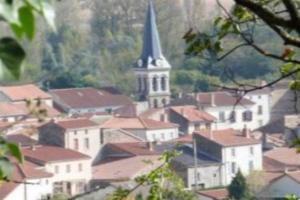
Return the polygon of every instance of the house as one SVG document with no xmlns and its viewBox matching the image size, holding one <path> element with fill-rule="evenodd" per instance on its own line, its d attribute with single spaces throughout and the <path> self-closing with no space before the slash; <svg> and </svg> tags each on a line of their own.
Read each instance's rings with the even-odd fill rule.
<svg viewBox="0 0 300 200">
<path fill-rule="evenodd" d="M 39 106 L 32 105 L 31 107 L 27 106 L 25 102 L 14 103 L 8 102 L 0 102 L 0 120 L 6 122 L 14 122 L 22 120 L 26 118 L 28 120 L 32 120 L 36 117 L 43 117 L 43 119 L 47 119 L 56 118 L 60 116 L 60 112 L 54 108 L 49 106 L 48 105 L 43 103 Z M 44 115 L 40 112 L 40 116 L 35 116 L 34 113 L 42 110 L 45 111 L 45 115 Z"/>
<path fill-rule="evenodd" d="M 231 128 L 239 130 L 242 130 L 245 125 L 251 130 L 255 130 L 259 127 L 256 121 L 258 113 L 257 112 L 256 107 L 254 102 L 248 99 L 244 98 L 237 97 L 227 92 L 209 92 L 205 93 L 198 93 L 193 96 L 196 100 L 199 108 L 217 118 L 217 122 L 214 129 L 222 129 Z"/>
<path fill-rule="evenodd" d="M 34 200 L 41 200 L 39 199 L 50 197 L 53 191 L 53 187 L 50 181 L 53 176 L 53 174 L 45 171 L 35 164 L 27 161 L 25 161 L 21 164 L 15 161 L 11 161 L 13 162 L 13 173 L 10 179 L 13 181 L 7 182 L 2 182 L 0 188 L 0 199 L 5 200 L 29 200 L 27 199 Z"/>
<path fill-rule="evenodd" d="M 26 160 L 36 164 L 42 166 L 45 171 L 53 174 L 53 177 L 49 180 L 53 186 L 53 193 L 63 193 L 67 194 L 71 196 L 81 193 L 85 191 L 89 188 L 89 182 L 91 178 L 92 174 L 91 163 L 92 161 L 90 157 L 86 155 L 69 149 L 65 149 L 60 147 L 36 145 L 36 146 L 22 148 L 22 152 Z"/>
<path fill-rule="evenodd" d="M 52 98 L 50 95 L 43 91 L 35 85 L 31 84 L 26 85 L 8 86 L 4 86 L 0 87 L 0 102 L 2 102 L 23 103 L 28 100 L 33 100 L 31 101 L 35 102 L 39 100 L 43 103 L 51 107 L 52 107 L 53 103 Z"/>
<path fill-rule="evenodd" d="M 206 112 L 198 110 L 196 106 L 176 106 L 170 108 L 169 115 L 170 121 L 173 123 L 179 124 L 179 130 L 184 134 L 191 134 L 195 131 L 203 129 L 209 129 L 215 125 L 212 125 L 216 119 L 215 117 Z"/>
<path fill-rule="evenodd" d="M 184 182 L 187 188 L 192 189 L 197 185 L 198 189 L 218 187 L 223 184 L 222 179 L 222 164 L 219 160 L 210 157 L 210 156 L 199 151 L 197 153 L 197 159 L 195 164 L 194 150 L 191 144 L 187 145 L 186 144 L 175 148 L 182 154 L 173 159 L 172 164 L 172 168 L 175 170 L 176 174 L 180 176 Z"/>
<path fill-rule="evenodd" d="M 229 196 L 227 188 L 219 188 L 217 189 L 212 189 L 197 191 L 197 195 L 198 199 L 203 200 L 227 200 L 228 198 L 228 194 Z"/>
<path fill-rule="evenodd" d="M 263 165 L 262 158 L 262 147 L 261 142 L 255 139 L 251 138 L 249 131 L 245 127 L 242 132 L 233 129 L 213 130 L 205 130 L 194 132 L 194 136 L 196 140 L 197 150 L 217 160 L 222 163 L 222 185 L 229 185 L 232 179 L 235 175 L 239 168 L 244 175 L 248 175 L 251 171 L 256 170 L 261 170 Z"/>
<path fill-rule="evenodd" d="M 129 118 L 119 117 L 115 117 L 105 122 L 101 125 L 101 128 L 106 129 L 122 129 L 130 132 L 143 139 L 147 141 L 168 141 L 173 139 L 178 138 L 178 126 L 179 125 L 168 122 L 164 122 L 148 119 L 144 119 L 140 117 Z"/>
<path fill-rule="evenodd" d="M 109 185 L 120 186 L 127 188 L 136 185 L 135 178 L 148 173 L 161 165 L 160 154 L 152 148 L 151 143 L 143 142 L 131 142 L 129 143 L 112 143 L 106 144 L 102 151 L 102 156 L 100 162 L 93 166 L 93 177 L 91 182 L 93 187 L 99 187 L 103 188 Z M 151 164 L 146 162 L 147 161 L 151 162 Z"/>
<path fill-rule="evenodd" d="M 270 88 L 263 88 L 265 89 L 256 90 L 248 93 L 243 96 L 245 99 L 249 99 L 251 101 L 255 103 L 255 104 L 254 108 L 252 108 L 254 113 L 256 113 L 255 118 L 252 119 L 255 121 L 256 121 L 256 127 L 261 127 L 266 125 L 270 122 L 271 116 L 271 107 L 272 101 L 271 96 L 271 92 Z"/>
<path fill-rule="evenodd" d="M 133 104 L 132 100 L 128 97 L 124 95 L 107 93 L 107 91 L 100 90 L 93 88 L 80 88 L 58 89 L 50 90 L 49 92 L 53 98 L 55 106 L 63 111 L 68 114 L 74 114 L 79 113 L 83 114 L 86 113 L 107 112 L 112 113 L 114 111 Z"/>
<path fill-rule="evenodd" d="M 256 195 L 260 199 L 286 199 L 287 195 L 296 195 L 298 198 L 300 195 L 300 171 L 292 171 L 288 172 L 289 171 L 286 172 L 280 176 L 272 180 L 267 186 L 262 189 L 263 190 Z"/>
<path fill-rule="evenodd" d="M 88 119 L 84 118 L 72 118 L 66 119 L 56 121 L 52 121 L 43 125 L 39 129 L 39 143 L 46 145 L 52 145 L 74 150 L 88 155 L 93 159 L 95 159 L 100 149 L 101 145 L 100 141 L 101 137 L 100 125 Z"/>
</svg>

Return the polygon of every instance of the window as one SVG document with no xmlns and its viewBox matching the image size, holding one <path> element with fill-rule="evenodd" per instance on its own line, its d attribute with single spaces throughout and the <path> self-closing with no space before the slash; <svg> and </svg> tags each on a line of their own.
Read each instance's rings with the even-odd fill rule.
<svg viewBox="0 0 300 200">
<path fill-rule="evenodd" d="M 85 130 L 85 134 L 88 134 L 88 130 L 86 128 Z"/>
<path fill-rule="evenodd" d="M 89 139 L 87 138 L 85 138 L 85 148 L 89 149 Z"/>
<path fill-rule="evenodd" d="M 142 77 L 138 77 L 138 92 L 141 92 L 142 90 Z"/>
<path fill-rule="evenodd" d="M 77 131 L 75 129 L 74 134 L 75 135 L 77 135 Z"/>
<path fill-rule="evenodd" d="M 162 91 L 165 91 L 166 89 L 166 77 L 162 77 L 161 80 L 161 87 Z"/>
<path fill-rule="evenodd" d="M 158 101 L 159 100 L 155 99 L 154 98 L 153 103 L 154 108 L 157 108 L 158 106 Z"/>
<path fill-rule="evenodd" d="M 232 111 L 230 115 L 230 121 L 231 123 L 235 123 L 236 121 L 236 112 L 234 111 Z"/>
<path fill-rule="evenodd" d="M 253 161 L 249 161 L 249 172 L 252 171 L 253 171 L 254 167 Z"/>
<path fill-rule="evenodd" d="M 200 123 L 196 123 L 195 126 L 195 130 L 200 130 Z"/>
<path fill-rule="evenodd" d="M 144 81 L 144 91 L 147 91 L 148 90 L 148 86 L 147 79 L 145 76 Z"/>
<path fill-rule="evenodd" d="M 74 139 L 74 149 L 77 150 L 79 149 L 79 144 L 78 139 Z"/>
<path fill-rule="evenodd" d="M 258 107 L 258 115 L 262 115 L 263 113 L 263 108 L 260 104 Z"/>
<path fill-rule="evenodd" d="M 246 111 L 242 113 L 242 117 L 244 122 L 248 122 L 252 121 L 252 112 L 250 111 Z"/>
<path fill-rule="evenodd" d="M 261 99 L 261 95 L 260 96 L 259 94 L 258 99 Z"/>
<path fill-rule="evenodd" d="M 70 165 L 68 165 L 70 164 L 66 165 L 66 173 L 70 173 L 71 169 Z"/>
<path fill-rule="evenodd" d="M 236 163 L 232 162 L 231 165 L 231 173 L 234 174 L 236 173 Z"/>
<path fill-rule="evenodd" d="M 258 120 L 258 125 L 259 127 L 263 126 L 263 120 Z"/>
<path fill-rule="evenodd" d="M 162 104 L 165 106 L 167 103 L 165 98 L 162 99 Z"/>
<path fill-rule="evenodd" d="M 250 149 L 250 154 L 253 155 L 254 155 L 254 147 L 251 146 Z"/>
<path fill-rule="evenodd" d="M 55 171 L 54 169 L 55 173 L 59 173 L 59 166 L 55 166 Z"/>
<path fill-rule="evenodd" d="M 153 91 L 157 91 L 158 89 L 157 77 L 153 77 L 152 82 L 152 87 Z"/>
<path fill-rule="evenodd" d="M 161 133 L 161 136 L 162 140 L 165 140 L 165 136 L 164 133 Z"/>
<path fill-rule="evenodd" d="M 232 148 L 231 150 L 231 154 L 234 158 L 236 155 L 235 148 Z"/>
<path fill-rule="evenodd" d="M 174 133 L 172 131 L 170 134 L 172 139 L 173 137 L 174 139 Z"/>
<path fill-rule="evenodd" d="M 222 111 L 223 112 L 219 112 L 219 121 L 221 122 L 225 122 L 225 113 Z"/>
<path fill-rule="evenodd" d="M 80 162 L 78 165 L 78 171 L 81 172 L 82 170 L 82 164 Z"/>
<path fill-rule="evenodd" d="M 200 181 L 201 179 L 201 173 L 198 172 L 197 175 L 197 180 Z"/>
</svg>

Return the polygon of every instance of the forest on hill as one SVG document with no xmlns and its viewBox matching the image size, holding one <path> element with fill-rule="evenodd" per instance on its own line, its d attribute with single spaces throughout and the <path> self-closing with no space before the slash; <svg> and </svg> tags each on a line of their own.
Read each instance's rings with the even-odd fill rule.
<svg viewBox="0 0 300 200">
<path fill-rule="evenodd" d="M 53 88 L 79 87 L 90 86 L 97 87 L 114 86 L 129 95 L 134 93 L 135 85 L 132 68 L 134 63 L 140 55 L 142 47 L 143 28 L 148 0 L 65 0 L 56 2 L 56 33 L 45 27 L 40 29 L 35 38 L 33 43 L 24 44 L 28 53 L 28 58 L 23 68 L 22 78 L 17 81 L 22 83 L 33 82 L 37 83 L 46 89 Z M 278 64 L 258 54 L 250 48 L 246 48 L 235 53 L 218 63 L 214 55 L 210 55 L 204 59 L 185 55 L 186 44 L 182 38 L 187 31 L 192 28 L 213 33 L 214 18 L 222 13 L 216 5 L 211 4 L 204 0 L 155 0 L 158 27 L 164 55 L 173 67 L 171 74 L 171 85 L 173 93 L 184 91 L 206 91 L 211 89 L 211 83 L 228 82 L 234 77 L 238 80 L 249 80 L 270 79 L 278 73 Z M 279 39 L 270 31 L 258 26 L 256 30 L 260 36 L 257 40 L 266 49 L 275 49 Z M 5 74 L 0 84 L 13 84 L 18 82 L 5 71 L 1 70 Z M 227 45 L 236 45 L 236 38 L 226 40 Z M 0 36 L 11 34 L 1 29 Z M 37 22 L 39 27 L 43 27 L 42 19 Z"/>
</svg>

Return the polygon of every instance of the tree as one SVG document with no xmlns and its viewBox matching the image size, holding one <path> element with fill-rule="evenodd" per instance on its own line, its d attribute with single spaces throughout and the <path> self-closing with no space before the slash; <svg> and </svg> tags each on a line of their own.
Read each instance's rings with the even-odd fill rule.
<svg viewBox="0 0 300 200">
<path fill-rule="evenodd" d="M 240 170 L 239 170 L 233 179 L 231 183 L 228 187 L 229 197 L 235 200 L 245 200 L 250 199 L 250 196 L 249 187 L 247 184 L 246 179 L 243 175 Z"/>
<path fill-rule="evenodd" d="M 210 54 L 214 55 L 217 61 L 220 61 L 235 54 L 248 47 L 252 48 L 255 52 L 265 58 L 274 60 L 281 65 L 278 74 L 280 75 L 262 86 L 249 85 L 237 82 L 232 72 L 230 77 L 231 81 L 236 83 L 237 87 L 230 88 L 223 85 L 221 87 L 244 93 L 270 86 L 285 78 L 293 78 L 291 85 L 291 89 L 300 90 L 299 76 L 300 68 L 299 50 L 300 44 L 300 12 L 299 8 L 300 4 L 299 0 L 234 0 L 235 3 L 230 11 L 218 0 L 217 0 L 219 6 L 222 11 L 221 15 L 214 21 L 214 30 L 209 33 L 200 32 L 192 29 L 186 33 L 184 38 L 188 44 L 186 53 L 190 55 L 205 57 Z M 273 45 L 265 46 L 261 46 L 261 27 L 264 27 L 269 33 L 266 39 L 272 45 L 273 38 L 277 38 L 281 41 L 275 49 Z M 227 41 L 234 39 L 236 42 L 231 45 Z M 247 85 L 249 89 L 244 89 Z"/>
<path fill-rule="evenodd" d="M 26 52 L 20 44 L 20 40 L 25 37 L 30 41 L 34 38 L 36 27 L 36 16 L 42 16 L 54 30 L 54 13 L 52 5 L 50 1 L 44 0 L 39 1 L 25 0 L 23 1 L 7 0 L 0 2 L 0 21 L 4 23 L 13 32 L 14 36 L 7 36 L 0 38 L 0 66 L 8 71 L 13 77 L 17 79 L 20 77 L 21 67 L 26 56 Z M 10 178 L 12 174 L 13 166 L 11 158 L 15 159 L 19 162 L 23 162 L 23 156 L 17 144 L 7 142 L 1 135 L 0 140 L 0 180 L 11 181 Z M 35 115 L 40 112 L 34 109 L 31 114 Z M 27 106 L 30 106 L 29 101 Z"/>
</svg>

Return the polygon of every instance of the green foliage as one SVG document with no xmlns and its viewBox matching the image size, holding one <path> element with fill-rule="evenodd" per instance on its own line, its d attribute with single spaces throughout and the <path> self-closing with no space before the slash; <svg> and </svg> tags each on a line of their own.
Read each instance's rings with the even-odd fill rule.
<svg viewBox="0 0 300 200">
<path fill-rule="evenodd" d="M 246 181 L 246 179 L 243 175 L 240 170 L 239 170 L 236 175 L 233 179 L 231 183 L 228 187 L 229 197 L 234 200 L 247 200 L 251 199 L 250 194 L 249 187 Z"/>
<path fill-rule="evenodd" d="M 176 200 L 195 200 L 196 198 L 195 194 L 192 192 L 184 189 L 184 185 L 182 181 L 174 172 L 171 167 L 171 162 L 173 158 L 179 155 L 179 152 L 175 151 L 167 151 L 162 154 L 160 159 L 162 163 L 161 166 L 155 169 L 148 174 L 137 177 L 136 180 L 138 186 L 134 188 L 134 190 L 129 190 L 120 188 L 111 195 L 109 200 L 121 200 L 130 199 L 134 191 L 141 187 L 149 188 L 149 193 L 145 196 L 140 194 L 131 199 L 158 200 L 167 200 L 171 199 Z"/>
</svg>

